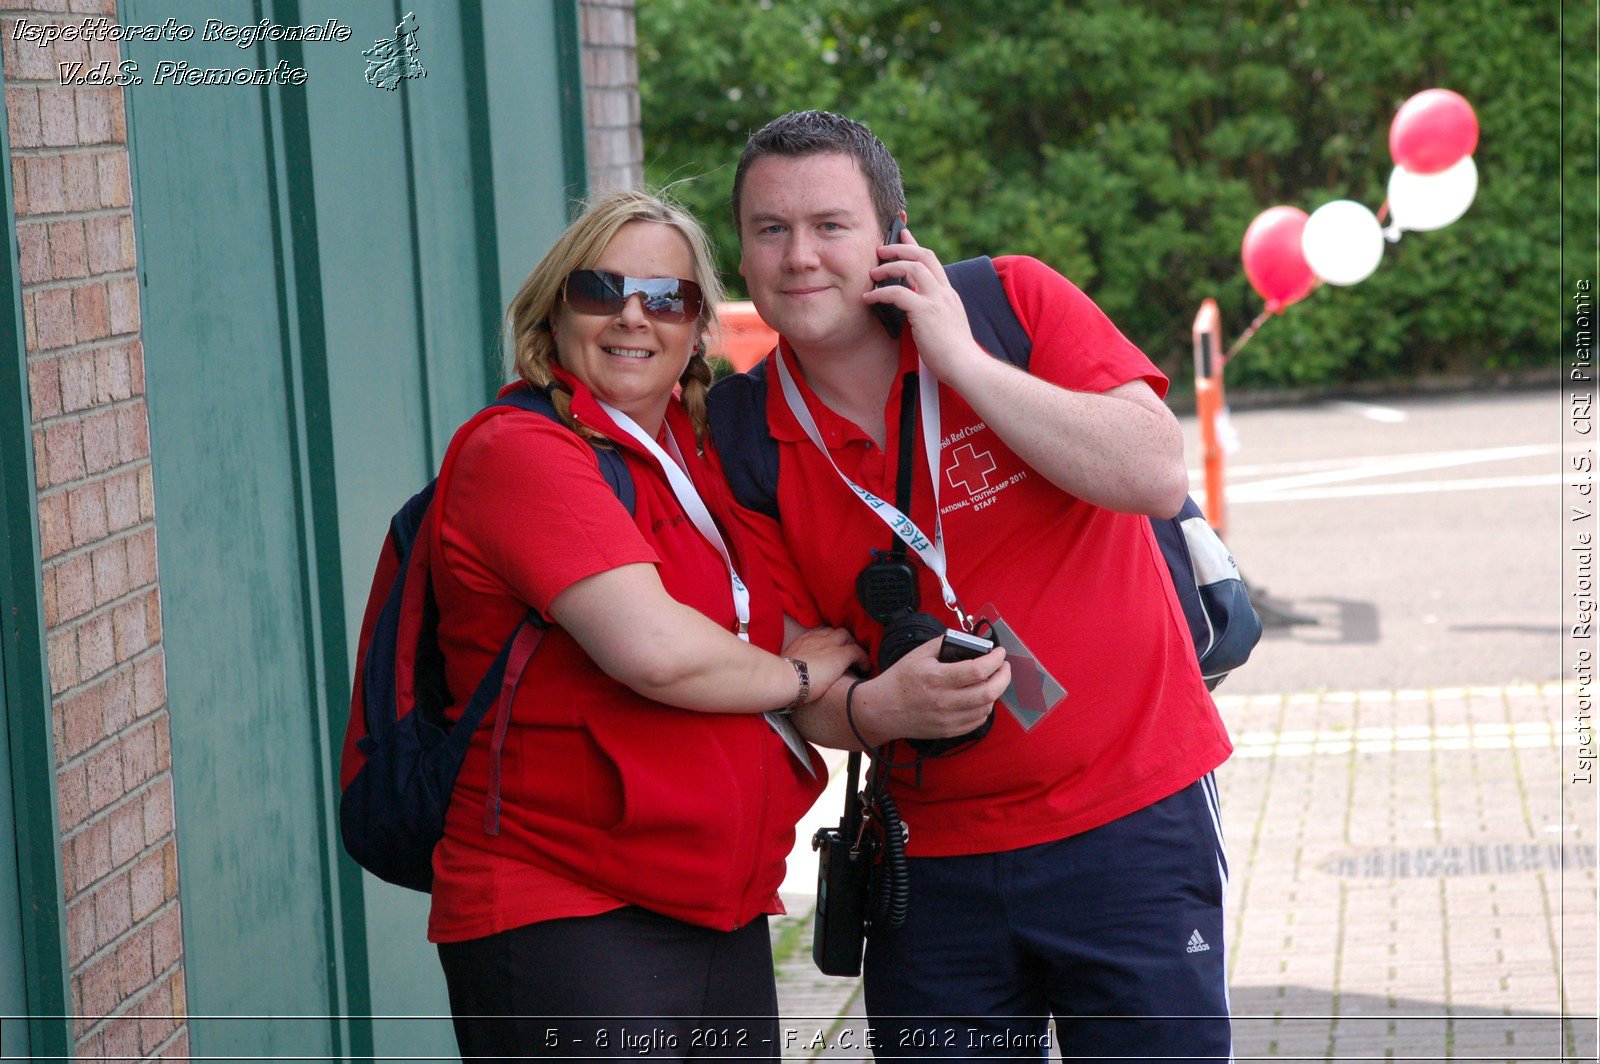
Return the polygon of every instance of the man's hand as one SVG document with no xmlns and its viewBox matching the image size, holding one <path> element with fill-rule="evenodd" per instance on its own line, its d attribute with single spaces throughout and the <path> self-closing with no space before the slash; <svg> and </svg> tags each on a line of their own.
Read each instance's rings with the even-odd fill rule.
<svg viewBox="0 0 1600 1064">
<path fill-rule="evenodd" d="M 981 657 L 962 662 L 942 663 L 937 660 L 941 640 L 934 639 L 910 651 L 888 671 L 858 687 L 853 700 L 853 718 L 861 737 L 874 747 L 895 739 L 938 739 L 964 735 L 981 725 L 1010 683 L 1011 669 L 1000 646 Z"/>
<path fill-rule="evenodd" d="M 886 260 L 869 273 L 874 280 L 903 277 L 912 287 L 871 288 L 863 297 L 868 304 L 891 303 L 905 311 L 923 362 L 938 380 L 961 395 L 985 423 L 1032 469 L 1077 498 L 1114 511 L 1171 518 L 1182 506 L 1189 486 L 1181 432 L 1175 417 L 1142 379 L 1131 381 L 1098 393 L 1068 391 L 988 355 L 973 338 L 963 303 L 934 252 L 917 245 L 908 230 L 901 244 L 881 246 L 878 253 Z"/>
<path fill-rule="evenodd" d="M 947 383 L 965 366 L 991 359 L 974 340 L 962 300 L 950 283 L 943 267 L 934 252 L 917 244 L 909 230 L 905 230 L 901 243 L 881 246 L 879 253 L 886 261 L 871 270 L 870 275 L 875 282 L 894 277 L 905 279 L 911 287 L 892 286 L 867 290 L 863 298 L 868 304 L 889 303 L 905 311 L 923 361 L 936 377 Z"/>
</svg>

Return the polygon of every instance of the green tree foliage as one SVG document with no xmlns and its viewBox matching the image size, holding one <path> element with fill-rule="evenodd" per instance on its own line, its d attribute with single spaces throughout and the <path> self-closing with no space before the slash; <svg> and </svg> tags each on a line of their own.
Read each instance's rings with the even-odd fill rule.
<svg viewBox="0 0 1600 1064">
<path fill-rule="evenodd" d="M 1406 235 L 1367 282 L 1344 290 L 1327 286 L 1264 327 L 1229 374 L 1236 385 L 1302 385 L 1555 364 L 1563 303 L 1559 285 L 1562 76 L 1561 7 L 1508 0 L 1337 2 L 1330 0 L 1085 0 L 638 0 L 639 58 L 648 180 L 667 186 L 712 224 L 728 279 L 737 292 L 737 239 L 727 209 L 735 161 L 749 131 L 788 109 L 826 108 L 861 119 L 883 138 L 902 164 L 912 229 L 948 261 L 978 253 L 1027 253 L 1041 257 L 1078 283 L 1172 376 L 1188 374 L 1191 321 L 1201 298 L 1218 298 L 1228 335 L 1236 335 L 1262 307 L 1239 266 L 1240 240 L 1255 214 L 1279 202 L 1310 210 L 1340 197 L 1379 207 L 1391 166 L 1386 135 L 1397 106 L 1424 87 L 1452 87 L 1475 105 L 1481 123 L 1479 195 L 1468 215 L 1444 231 Z M 1593 123 L 1568 119 L 1565 164 L 1571 181 L 1594 155 Z M 1593 54 L 1564 66 L 1567 100 L 1594 98 Z M 1581 57 L 1593 4 L 1567 0 L 1568 43 Z M 1566 204 L 1577 233 L 1594 233 L 1594 199 L 1585 193 Z"/>
</svg>

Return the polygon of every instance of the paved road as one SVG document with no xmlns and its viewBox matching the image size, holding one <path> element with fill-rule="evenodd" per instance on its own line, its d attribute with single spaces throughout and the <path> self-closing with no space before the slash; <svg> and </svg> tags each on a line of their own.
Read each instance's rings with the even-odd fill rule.
<svg viewBox="0 0 1600 1064">
<path fill-rule="evenodd" d="M 1232 460 L 1229 543 L 1259 595 L 1319 623 L 1271 630 L 1249 664 L 1219 690 L 1218 704 L 1237 751 L 1218 773 L 1231 865 L 1226 943 L 1239 1059 L 1595 1060 L 1596 965 L 1595 790 L 1564 784 L 1572 758 L 1574 689 L 1561 684 L 1561 405 L 1553 392 L 1304 407 L 1235 414 L 1241 448 Z M 790 1037 L 785 1059 L 861 1059 L 864 1024 L 858 983 L 817 975 L 808 948 L 815 866 L 805 843 L 815 825 L 836 819 L 842 791 L 838 777 L 802 829 L 785 892 L 793 917 L 777 922 L 781 1003 Z M 1192 466 L 1199 461 L 1192 420 L 1186 424 Z"/>
<path fill-rule="evenodd" d="M 1562 498 L 1561 403 L 1556 391 L 1395 401 L 1378 404 L 1330 403 L 1233 415 L 1241 447 L 1230 460 L 1227 540 L 1253 588 L 1266 593 L 1270 602 L 1319 621 L 1314 625 L 1271 629 L 1249 664 L 1221 689 L 1226 694 L 1408 688 L 1551 680 L 1560 675 Z M 1184 421 L 1190 466 L 1200 465 L 1196 426 L 1193 418 Z"/>
</svg>

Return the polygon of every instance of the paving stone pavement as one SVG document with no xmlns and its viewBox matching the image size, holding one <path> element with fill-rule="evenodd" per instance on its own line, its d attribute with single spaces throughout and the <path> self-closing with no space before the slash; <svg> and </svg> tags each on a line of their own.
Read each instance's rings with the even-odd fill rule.
<svg viewBox="0 0 1600 1064">
<path fill-rule="evenodd" d="M 1457 689 L 1218 697 L 1218 704 L 1235 744 L 1235 755 L 1217 772 L 1232 876 L 1227 899 L 1228 963 L 1236 1059 L 1505 1061 L 1596 1060 L 1596 799 L 1593 785 L 1572 784 L 1574 687 L 1549 683 Z M 774 938 L 789 948 L 778 964 L 779 994 L 787 1035 L 784 1059 L 868 1060 L 858 981 L 821 976 L 810 963 L 809 904 L 791 904 L 792 915 L 774 923 Z"/>
</svg>

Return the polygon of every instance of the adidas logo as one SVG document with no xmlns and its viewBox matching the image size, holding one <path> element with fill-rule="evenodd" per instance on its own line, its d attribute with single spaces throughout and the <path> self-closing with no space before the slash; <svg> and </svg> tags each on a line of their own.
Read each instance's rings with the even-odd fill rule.
<svg viewBox="0 0 1600 1064">
<path fill-rule="evenodd" d="M 1209 944 L 1205 942 L 1197 929 L 1195 929 L 1189 938 L 1186 950 L 1190 954 L 1207 951 L 1211 948 Z"/>
</svg>

